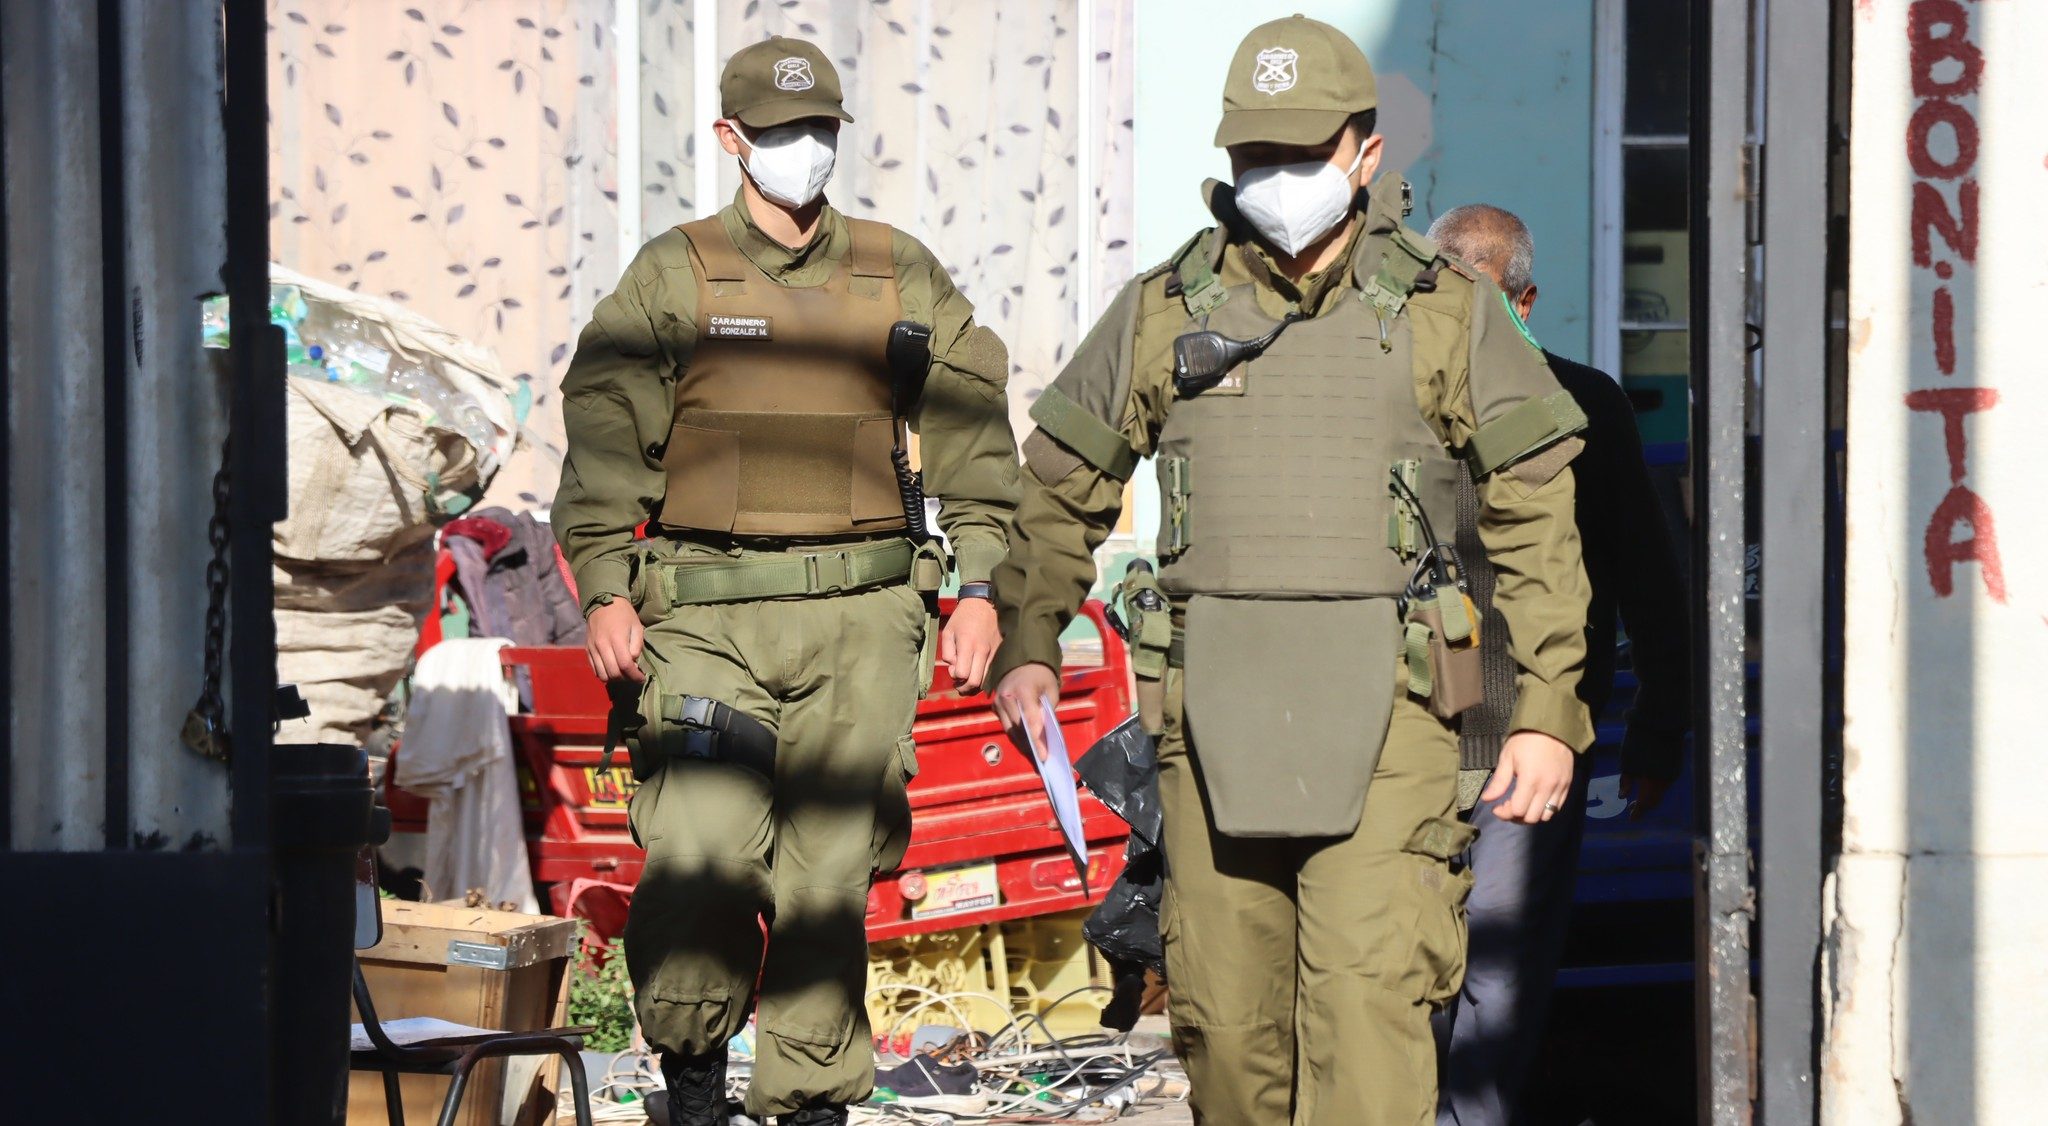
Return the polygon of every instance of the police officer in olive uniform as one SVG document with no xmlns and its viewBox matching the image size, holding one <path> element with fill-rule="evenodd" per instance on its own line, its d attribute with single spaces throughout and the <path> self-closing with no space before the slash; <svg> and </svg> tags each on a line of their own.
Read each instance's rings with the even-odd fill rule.
<svg viewBox="0 0 2048 1126">
<path fill-rule="evenodd" d="M 759 998 L 759 1032 L 748 1113 L 809 1125 L 838 1122 L 872 1090 L 873 1064 L 862 998 L 866 971 L 865 906 L 871 873 L 899 861 L 908 837 L 907 781 L 917 769 L 910 725 L 933 660 L 943 660 L 966 692 L 978 690 L 998 639 L 986 580 L 1005 550 L 1018 464 L 1005 410 L 1006 353 L 925 246 L 883 224 L 846 218 L 822 199 L 845 112 L 835 68 L 812 43 L 778 37 L 739 51 L 722 73 L 719 139 L 747 173 L 737 200 L 717 214 L 662 233 L 644 246 L 582 334 L 563 388 L 568 448 L 552 520 L 585 600 L 592 668 L 609 682 L 636 780 L 630 824 L 648 856 L 624 934 L 640 1026 L 661 1057 L 675 1126 L 725 1124 L 725 1048 Z M 946 564 L 908 469 L 907 429 L 920 433 L 923 468 L 962 583 L 960 606 L 939 638 L 929 615 Z"/>
<path fill-rule="evenodd" d="M 1254 29 L 1232 60 L 1216 142 L 1230 151 L 1236 184 L 1205 186 L 1216 224 L 1127 286 L 1032 412 L 1038 426 L 1023 445 L 1028 474 L 1009 555 L 995 577 L 1004 641 L 994 665 L 996 709 L 1013 730 L 1038 728 L 1039 699 L 1058 695 L 1059 636 L 1096 576 L 1093 553 L 1117 521 L 1125 483 L 1143 456 L 1155 459 L 1162 494 L 1158 574 L 1131 571 L 1123 585 L 1146 724 L 1157 732 L 1167 878 L 1162 915 L 1173 1027 L 1191 1078 L 1197 1121 L 1246 1126 L 1432 1122 L 1436 1062 L 1428 1014 L 1455 994 L 1464 964 L 1463 903 L 1471 882 L 1454 864 L 1472 833 L 1452 815 L 1459 758 L 1455 715 L 1477 696 L 1477 624 L 1450 552 L 1458 473 L 1479 482 L 1479 528 L 1519 668 L 1519 698 L 1497 783 L 1511 792 L 1500 816 L 1540 822 L 1562 804 L 1592 727 L 1577 694 L 1588 593 L 1573 516 L 1572 460 L 1583 421 L 1494 285 L 1404 226 L 1406 186 L 1396 174 L 1379 176 L 1373 75 L 1359 48 L 1333 27 L 1297 16 Z"/>
</svg>

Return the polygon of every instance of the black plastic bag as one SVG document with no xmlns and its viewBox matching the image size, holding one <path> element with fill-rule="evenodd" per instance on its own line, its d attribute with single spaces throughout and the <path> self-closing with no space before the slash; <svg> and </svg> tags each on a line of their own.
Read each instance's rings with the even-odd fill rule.
<svg viewBox="0 0 2048 1126">
<path fill-rule="evenodd" d="M 1147 848 L 1157 848 L 1160 842 L 1161 816 L 1155 742 L 1142 728 L 1134 715 L 1097 741 L 1075 765 L 1080 778 L 1104 805 L 1124 819 Z"/>
<path fill-rule="evenodd" d="M 1159 847 L 1162 826 L 1155 742 L 1134 715 L 1097 742 L 1075 765 L 1082 780 L 1103 804 L 1131 825 L 1124 870 L 1083 925 L 1084 937 L 1102 953 L 1112 969 L 1113 997 L 1100 1018 L 1105 1027 L 1127 1032 L 1135 1025 L 1148 969 L 1164 974 L 1163 943 L 1160 933 L 1160 907 L 1164 886 L 1164 859 Z"/>
<path fill-rule="evenodd" d="M 1164 885 L 1163 858 L 1158 849 L 1142 848 L 1134 836 L 1124 870 L 1083 925 L 1084 936 L 1113 963 L 1126 962 L 1163 971 L 1163 944 L 1160 933 L 1160 906 Z"/>
</svg>

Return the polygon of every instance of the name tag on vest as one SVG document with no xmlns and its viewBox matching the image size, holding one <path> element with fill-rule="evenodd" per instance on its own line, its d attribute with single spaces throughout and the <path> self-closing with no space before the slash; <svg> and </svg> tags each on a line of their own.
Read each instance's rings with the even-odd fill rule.
<svg viewBox="0 0 2048 1126">
<path fill-rule="evenodd" d="M 707 324 L 706 335 L 711 338 L 768 340 L 772 339 L 772 318 L 764 316 L 711 315 Z"/>
</svg>

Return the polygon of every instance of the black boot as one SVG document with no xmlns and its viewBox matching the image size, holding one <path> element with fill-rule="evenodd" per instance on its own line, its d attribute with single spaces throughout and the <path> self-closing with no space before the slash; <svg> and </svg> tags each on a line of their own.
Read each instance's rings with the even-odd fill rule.
<svg viewBox="0 0 2048 1126">
<path fill-rule="evenodd" d="M 780 1116 L 779 1120 L 780 1126 L 846 1126 L 849 1120 L 849 1111 L 844 1105 L 829 1105 L 808 1107 L 793 1113 Z"/>
<path fill-rule="evenodd" d="M 662 1053 L 660 1063 L 667 1086 L 668 1120 L 664 1126 L 729 1126 L 726 1092 L 727 1053 L 722 1049 L 715 1053 L 701 1056 L 686 1056 L 676 1053 Z"/>
</svg>

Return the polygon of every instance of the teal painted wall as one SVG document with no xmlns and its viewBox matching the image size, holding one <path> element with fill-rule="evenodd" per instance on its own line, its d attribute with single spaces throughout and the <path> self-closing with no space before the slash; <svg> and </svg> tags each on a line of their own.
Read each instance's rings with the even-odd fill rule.
<svg viewBox="0 0 2048 1126">
<path fill-rule="evenodd" d="M 1490 202 L 1516 212 L 1529 224 L 1537 244 L 1536 271 L 1542 294 L 1532 327 L 1548 347 L 1565 355 L 1587 357 L 1590 334 L 1594 30 L 1592 0 L 1297 0 L 1269 6 L 1235 0 L 1137 0 L 1136 168 L 1138 260 L 1148 266 L 1165 258 L 1191 233 L 1210 222 L 1196 191 L 1204 177 L 1228 178 L 1227 158 L 1212 143 L 1225 71 L 1239 39 L 1262 21 L 1298 11 L 1343 29 L 1358 42 L 1376 67 L 1389 168 L 1405 168 L 1415 189 L 1414 227 L 1460 202 Z"/>
</svg>

